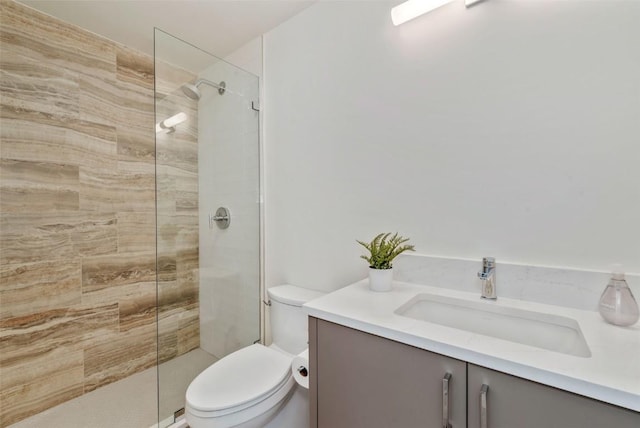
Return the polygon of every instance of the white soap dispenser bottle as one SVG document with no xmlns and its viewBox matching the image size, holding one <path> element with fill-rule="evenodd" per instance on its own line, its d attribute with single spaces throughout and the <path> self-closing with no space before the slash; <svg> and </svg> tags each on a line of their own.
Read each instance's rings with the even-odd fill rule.
<svg viewBox="0 0 640 428">
<path fill-rule="evenodd" d="M 640 314 L 638 305 L 625 279 L 625 275 L 617 265 L 608 284 L 600 298 L 599 305 L 599 311 L 602 317 L 609 323 L 620 326 L 630 326 L 634 324 L 638 321 Z"/>
</svg>

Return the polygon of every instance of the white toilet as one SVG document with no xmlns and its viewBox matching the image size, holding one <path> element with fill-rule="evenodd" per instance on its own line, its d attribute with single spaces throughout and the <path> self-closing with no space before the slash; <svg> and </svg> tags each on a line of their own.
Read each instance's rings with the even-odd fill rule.
<svg viewBox="0 0 640 428">
<path fill-rule="evenodd" d="M 187 422 L 191 428 L 217 428 L 228 427 L 257 428 L 265 426 L 287 402 L 297 387 L 291 372 L 291 362 L 293 357 L 308 347 L 307 314 L 301 309 L 302 304 L 324 294 L 320 292 L 289 285 L 282 285 L 268 289 L 271 305 L 270 311 L 273 343 L 270 347 L 259 344 L 248 346 L 223 358 L 206 369 L 193 380 L 187 389 L 185 410 Z"/>
</svg>

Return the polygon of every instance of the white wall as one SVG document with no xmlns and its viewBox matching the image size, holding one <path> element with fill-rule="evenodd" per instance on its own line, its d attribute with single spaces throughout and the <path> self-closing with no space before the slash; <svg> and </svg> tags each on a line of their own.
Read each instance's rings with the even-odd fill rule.
<svg viewBox="0 0 640 428">
<path fill-rule="evenodd" d="M 233 65 L 251 73 L 261 79 L 262 75 L 263 62 L 262 59 L 262 37 L 257 37 L 225 57 L 225 60 Z"/>
<path fill-rule="evenodd" d="M 260 338 L 259 303 L 260 254 L 259 239 L 259 142 L 258 113 L 251 109 L 251 101 L 258 101 L 258 77 L 221 60 L 199 75 L 214 82 L 226 81 L 227 92 L 221 96 L 214 88 L 201 86 L 202 93 L 198 113 L 198 140 L 200 263 L 200 300 L 201 348 L 220 358 Z M 261 39 L 255 39 L 228 58 L 243 68 L 261 70 Z M 229 229 L 209 228 L 208 215 L 221 206 L 227 207 L 232 214 Z"/>
<path fill-rule="evenodd" d="M 389 10 L 396 2 L 320 2 L 265 35 L 264 39 L 267 286 L 285 282 L 331 291 L 365 276 L 366 267 L 355 239 L 368 239 L 380 231 L 397 231 L 411 238 L 420 253 L 479 259 L 484 255 L 515 263 L 607 270 L 613 262 L 624 263 L 628 272 L 640 272 L 640 24 L 640 2 L 512 1 L 488 0 L 466 11 L 459 0 L 402 26 L 392 27 Z"/>
</svg>

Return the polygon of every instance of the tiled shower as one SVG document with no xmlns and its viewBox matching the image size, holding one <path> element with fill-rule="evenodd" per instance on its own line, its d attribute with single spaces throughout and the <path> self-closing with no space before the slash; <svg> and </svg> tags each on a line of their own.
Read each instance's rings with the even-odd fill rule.
<svg viewBox="0 0 640 428">
<path fill-rule="evenodd" d="M 209 163 L 199 157 L 198 103 L 180 94 L 180 86 L 197 78 L 204 66 L 154 58 L 43 14 L 11 1 L 1 0 L 0 11 L 0 427 L 5 427 L 102 387 L 199 349 L 202 333 L 199 297 L 202 293 L 200 241 L 206 216 L 199 208 L 199 172 Z M 258 189 L 256 164 L 255 180 L 230 183 L 250 202 L 230 201 L 241 225 L 243 216 L 248 219 L 248 236 L 236 254 L 247 258 L 230 263 L 216 262 L 218 270 L 257 272 L 250 279 L 245 276 L 229 284 L 206 281 L 207 290 L 220 287 L 223 294 L 245 296 L 235 302 L 220 303 L 220 297 L 209 297 L 220 307 L 234 307 L 251 314 L 247 319 L 257 324 L 248 330 L 259 332 L 258 235 Z M 159 119 L 178 108 L 190 118 L 172 133 L 155 133 L 154 110 Z M 247 159 L 257 159 L 257 139 L 240 149 Z M 158 388 L 161 408 L 167 373 L 158 371 Z M 254 165 L 240 157 L 243 166 Z M 244 334 L 259 339 L 259 334 Z"/>
</svg>

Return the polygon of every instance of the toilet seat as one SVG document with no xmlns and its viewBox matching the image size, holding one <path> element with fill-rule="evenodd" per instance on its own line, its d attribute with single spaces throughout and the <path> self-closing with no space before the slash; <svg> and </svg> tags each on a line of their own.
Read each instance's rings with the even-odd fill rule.
<svg viewBox="0 0 640 428">
<path fill-rule="evenodd" d="M 260 403 L 262 408 L 277 404 L 291 389 L 295 385 L 290 370 L 291 357 L 282 352 L 258 344 L 254 344 L 228 355 L 212 365 L 195 378 L 186 392 L 186 402 L 188 410 L 191 414 L 206 418 L 214 418 L 236 413 Z M 268 402 L 271 397 L 273 403 Z"/>
</svg>

